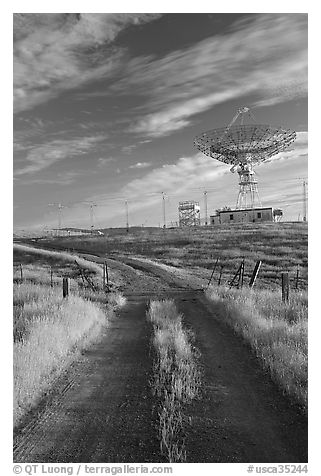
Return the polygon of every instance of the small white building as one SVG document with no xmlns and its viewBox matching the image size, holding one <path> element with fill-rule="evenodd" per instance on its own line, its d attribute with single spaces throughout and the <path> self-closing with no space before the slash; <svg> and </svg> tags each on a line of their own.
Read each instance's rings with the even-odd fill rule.
<svg viewBox="0 0 321 476">
<path fill-rule="evenodd" d="M 79 236 L 96 234 L 98 232 L 94 232 L 90 230 L 81 229 L 73 228 L 62 228 L 60 229 L 53 229 L 48 231 L 48 233 L 53 235 L 54 236 L 66 237 L 67 236 Z"/>
<path fill-rule="evenodd" d="M 259 207 L 261 208 L 243 209 L 219 210 L 216 215 L 210 216 L 211 225 L 222 224 L 245 223 L 273 222 L 273 211 L 272 207 Z"/>
</svg>

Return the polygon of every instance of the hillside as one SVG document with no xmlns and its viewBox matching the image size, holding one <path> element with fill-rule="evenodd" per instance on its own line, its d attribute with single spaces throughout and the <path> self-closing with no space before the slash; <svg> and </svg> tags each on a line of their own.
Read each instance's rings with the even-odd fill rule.
<svg viewBox="0 0 321 476">
<path fill-rule="evenodd" d="M 226 225 L 202 227 L 166 229 L 138 229 L 133 230 L 119 229 L 105 230 L 104 236 L 63 237 L 41 240 L 43 244 L 71 249 L 79 249 L 94 253 L 104 253 L 108 256 L 142 256 L 181 268 L 187 268 L 194 271 L 196 275 L 205 278 L 210 277 L 215 261 L 219 257 L 219 264 L 214 276 L 215 281 L 222 264 L 222 283 L 229 281 L 236 272 L 242 259 L 245 258 L 245 284 L 249 280 L 256 261 L 262 259 L 262 265 L 257 283 L 259 287 L 277 288 L 280 283 L 280 273 L 288 271 L 292 280 L 292 285 L 296 286 L 296 276 L 299 269 L 298 289 L 306 289 L 308 280 L 308 223 L 271 223 L 244 225 Z"/>
</svg>

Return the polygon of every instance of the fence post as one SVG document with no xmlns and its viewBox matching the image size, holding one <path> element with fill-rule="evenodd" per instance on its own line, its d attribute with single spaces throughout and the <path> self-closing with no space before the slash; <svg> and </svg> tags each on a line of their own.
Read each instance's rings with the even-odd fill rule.
<svg viewBox="0 0 321 476">
<path fill-rule="evenodd" d="M 221 279 L 223 270 L 223 265 L 221 265 L 220 270 L 219 278 L 218 281 L 218 285 L 222 284 L 221 283 Z"/>
<path fill-rule="evenodd" d="M 244 258 L 243 258 L 241 266 L 241 275 L 240 277 L 241 287 L 243 287 L 244 278 L 245 262 Z"/>
<path fill-rule="evenodd" d="M 51 265 L 50 270 L 50 284 L 52 288 L 53 286 L 53 270 Z"/>
<path fill-rule="evenodd" d="M 284 272 L 281 276 L 282 276 L 282 301 L 284 302 L 288 302 L 289 298 L 289 274 L 288 272 Z"/>
<path fill-rule="evenodd" d="M 249 287 L 252 288 L 254 285 L 260 269 L 262 262 L 260 259 L 259 261 L 257 261 L 255 266 L 249 283 Z"/>
<path fill-rule="evenodd" d="M 298 289 L 299 275 L 299 265 L 297 265 L 296 278 L 296 284 L 295 288 Z"/>
<path fill-rule="evenodd" d="M 108 272 L 107 261 L 104 262 L 105 267 L 106 283 L 107 288 L 109 291 L 109 276 Z"/>
<path fill-rule="evenodd" d="M 241 284 L 241 288 L 243 286 L 244 272 L 244 257 L 239 267 L 232 280 L 229 282 L 230 288 L 234 285 L 238 287 L 238 289 Z M 234 283 L 237 279 L 237 283 L 235 285 Z"/>
<path fill-rule="evenodd" d="M 65 277 L 63 279 L 63 298 L 69 297 L 68 296 L 69 292 L 68 279 L 69 278 Z"/>
<path fill-rule="evenodd" d="M 206 290 L 208 288 L 212 280 L 217 264 L 218 264 L 219 258 L 217 258 L 215 263 L 214 266 L 214 267 L 209 280 L 207 286 Z"/>
<path fill-rule="evenodd" d="M 106 280 L 105 273 L 106 275 L 105 265 L 105 261 L 103 264 L 103 289 L 105 289 L 105 284 Z"/>
<path fill-rule="evenodd" d="M 20 264 L 20 275 L 21 283 L 23 280 L 23 268 L 21 262 Z"/>
</svg>

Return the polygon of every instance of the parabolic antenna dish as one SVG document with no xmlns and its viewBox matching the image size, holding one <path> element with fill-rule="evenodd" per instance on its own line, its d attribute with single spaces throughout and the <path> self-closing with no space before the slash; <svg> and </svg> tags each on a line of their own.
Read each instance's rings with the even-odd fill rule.
<svg viewBox="0 0 321 476">
<path fill-rule="evenodd" d="M 287 148 L 295 139 L 296 135 L 295 131 L 259 124 L 244 124 L 211 130 L 203 133 L 194 139 L 194 143 L 197 148 L 206 155 L 225 163 L 234 165 L 250 163 L 254 165 L 264 161 Z"/>
</svg>

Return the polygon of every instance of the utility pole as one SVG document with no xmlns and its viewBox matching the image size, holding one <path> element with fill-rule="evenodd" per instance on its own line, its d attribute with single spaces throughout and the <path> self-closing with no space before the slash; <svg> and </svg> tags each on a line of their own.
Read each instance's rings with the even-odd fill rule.
<svg viewBox="0 0 321 476">
<path fill-rule="evenodd" d="M 205 191 L 204 192 L 205 211 L 205 223 L 206 227 L 208 223 L 208 216 L 207 201 L 207 193 L 209 192 Z"/>
<path fill-rule="evenodd" d="M 60 203 L 51 203 L 53 204 L 48 204 L 48 206 L 55 206 L 57 207 L 58 217 L 58 232 L 60 235 L 60 231 L 62 226 L 62 209 L 65 207 Z"/>
<path fill-rule="evenodd" d="M 126 217 L 126 230 L 128 234 L 129 231 L 129 217 L 128 204 L 128 200 L 125 200 Z"/>
<path fill-rule="evenodd" d="M 303 221 L 306 222 L 307 220 L 307 203 L 306 188 L 306 184 L 307 184 L 305 180 L 303 180 Z"/>
<path fill-rule="evenodd" d="M 98 206 L 97 205 L 93 203 L 91 204 L 90 205 L 90 225 L 91 233 L 93 233 L 94 229 L 94 207 Z"/>
<path fill-rule="evenodd" d="M 162 196 L 163 212 L 163 227 L 165 230 L 166 226 L 166 216 L 165 199 L 165 194 L 166 193 L 162 192 Z"/>
<path fill-rule="evenodd" d="M 61 230 L 62 226 L 62 210 L 64 207 L 60 202 L 58 205 L 58 227 L 59 231 Z"/>
</svg>

